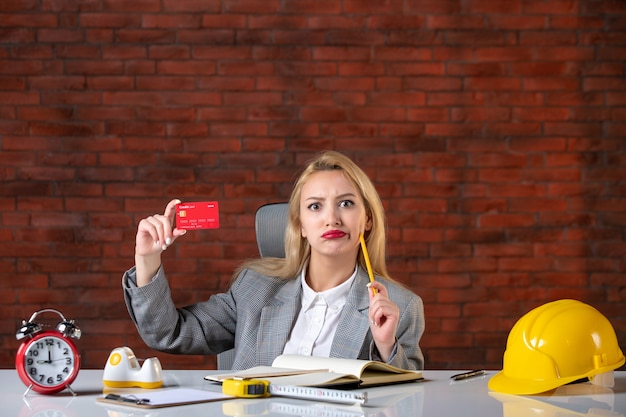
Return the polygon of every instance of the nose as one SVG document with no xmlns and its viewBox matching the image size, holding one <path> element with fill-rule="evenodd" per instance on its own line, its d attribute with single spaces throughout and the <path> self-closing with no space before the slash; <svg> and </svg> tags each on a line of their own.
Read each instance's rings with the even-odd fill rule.
<svg viewBox="0 0 626 417">
<path fill-rule="evenodd" d="M 339 225 L 341 222 L 338 210 L 338 208 L 334 206 L 329 206 L 331 207 L 327 207 L 325 215 L 326 219 L 326 225 L 331 226 Z"/>
</svg>

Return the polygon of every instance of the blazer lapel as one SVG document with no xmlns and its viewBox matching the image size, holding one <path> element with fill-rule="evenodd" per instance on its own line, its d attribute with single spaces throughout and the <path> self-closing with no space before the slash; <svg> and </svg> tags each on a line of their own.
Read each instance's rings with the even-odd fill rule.
<svg viewBox="0 0 626 417">
<path fill-rule="evenodd" d="M 358 358 L 362 348 L 366 336 L 369 330 L 369 321 L 368 317 L 369 303 L 369 297 L 366 285 L 369 281 L 367 274 L 360 268 L 359 268 L 341 315 L 331 349 L 330 356 L 352 359 Z"/>
<path fill-rule="evenodd" d="M 300 308 L 301 301 L 301 282 L 299 277 L 292 280 L 281 288 L 277 294 L 272 304 L 263 308 L 261 313 L 260 322 L 259 335 L 257 347 L 257 363 L 262 364 L 270 365 L 276 357 L 282 354 L 285 345 Z"/>
</svg>

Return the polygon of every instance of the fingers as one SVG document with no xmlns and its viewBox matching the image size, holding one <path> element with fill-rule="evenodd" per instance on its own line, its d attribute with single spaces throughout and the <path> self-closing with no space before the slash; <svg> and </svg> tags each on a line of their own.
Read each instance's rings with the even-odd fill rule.
<svg viewBox="0 0 626 417">
<path fill-rule="evenodd" d="M 162 250 L 166 250 L 168 246 L 172 244 L 176 237 L 183 235 L 187 231 L 180 231 L 174 228 L 176 222 L 175 218 L 176 214 L 176 206 L 182 202 L 178 199 L 173 199 L 168 203 L 162 216 L 152 216 L 160 221 L 163 226 L 163 235 L 159 240 L 162 245 Z"/>
<path fill-rule="evenodd" d="M 138 254 L 145 254 L 166 250 L 168 246 L 172 244 L 176 237 L 183 235 L 186 231 L 172 230 L 175 220 L 175 206 L 181 202 L 176 198 L 168 203 L 163 214 L 155 214 L 146 218 L 141 220 L 138 227 L 137 240 L 137 250 Z M 145 238 L 149 235 L 149 239 Z"/>
<path fill-rule="evenodd" d="M 182 202 L 178 199 L 172 199 L 167 205 L 165 210 L 164 215 L 165 216 L 170 219 L 170 224 L 173 225 L 175 220 L 175 213 L 176 205 L 181 203 Z"/>
<path fill-rule="evenodd" d="M 154 227 L 156 231 L 158 239 L 154 243 L 161 245 L 161 249 L 163 250 L 167 249 L 167 245 L 171 244 L 172 234 L 171 227 L 171 223 L 168 217 L 161 215 L 156 214 L 148 218 L 148 220 Z"/>
<path fill-rule="evenodd" d="M 371 323 L 376 326 L 379 327 L 391 322 L 397 322 L 399 315 L 399 310 L 395 304 L 388 300 L 384 302 L 380 302 L 370 306 L 370 315 Z"/>
<path fill-rule="evenodd" d="M 383 360 L 387 362 L 395 344 L 396 333 L 400 315 L 399 307 L 388 298 L 386 290 L 382 288 L 378 295 L 372 297 L 370 302 L 369 315 L 371 333 L 380 355 Z"/>
<path fill-rule="evenodd" d="M 396 304 L 391 301 L 388 297 L 388 293 L 386 287 L 380 282 L 375 281 L 368 284 L 370 301 L 369 317 L 372 325 L 379 327 L 384 325 L 397 323 L 399 315 L 399 309 Z M 375 295 L 373 289 L 376 289 L 377 293 Z"/>
<path fill-rule="evenodd" d="M 367 284 L 369 291 L 370 302 L 377 294 L 381 294 L 385 297 L 389 297 L 385 286 L 381 283 L 377 281 L 373 281 Z"/>
</svg>

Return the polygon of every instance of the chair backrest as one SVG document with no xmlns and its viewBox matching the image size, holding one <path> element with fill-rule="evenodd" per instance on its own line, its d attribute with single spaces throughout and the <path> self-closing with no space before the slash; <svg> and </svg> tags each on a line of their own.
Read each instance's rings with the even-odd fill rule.
<svg viewBox="0 0 626 417">
<path fill-rule="evenodd" d="M 276 257 L 285 258 L 284 245 L 284 236 L 288 220 L 288 203 L 270 203 L 262 206 L 257 209 L 255 220 L 255 224 L 256 238 L 259 251 L 261 257 Z"/>
<path fill-rule="evenodd" d="M 259 251 L 261 257 L 277 257 L 282 258 L 285 256 L 284 247 L 284 236 L 288 220 L 288 203 L 280 203 L 266 204 L 258 208 L 255 217 L 255 227 L 257 244 Z M 234 349 L 217 354 L 217 368 L 220 370 L 231 370 L 234 359 Z"/>
</svg>

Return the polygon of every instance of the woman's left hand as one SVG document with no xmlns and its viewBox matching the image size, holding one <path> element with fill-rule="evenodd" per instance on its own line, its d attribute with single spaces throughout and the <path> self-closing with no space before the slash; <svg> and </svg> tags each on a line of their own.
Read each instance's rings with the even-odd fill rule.
<svg viewBox="0 0 626 417">
<path fill-rule="evenodd" d="M 374 281 L 369 284 L 369 292 L 370 306 L 369 310 L 370 328 L 379 353 L 384 361 L 388 361 L 396 342 L 396 332 L 400 314 L 398 306 L 390 300 L 385 286 L 381 282 Z M 374 294 L 373 289 L 376 289 L 377 294 Z"/>
</svg>

